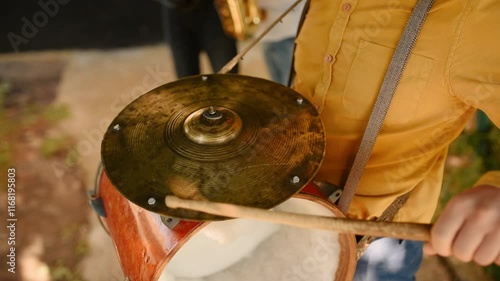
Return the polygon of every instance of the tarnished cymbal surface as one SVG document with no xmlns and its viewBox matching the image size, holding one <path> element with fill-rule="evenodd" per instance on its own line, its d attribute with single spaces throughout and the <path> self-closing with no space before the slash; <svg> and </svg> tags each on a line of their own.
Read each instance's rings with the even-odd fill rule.
<svg viewBox="0 0 500 281">
<path fill-rule="evenodd" d="M 295 194 L 313 178 L 323 160 L 325 149 L 325 139 L 322 122 L 314 106 L 291 89 L 267 80 L 239 75 L 227 74 L 214 74 L 185 78 L 163 85 L 143 95 L 128 105 L 111 123 L 102 142 L 102 162 L 107 175 L 115 187 L 130 201 L 148 210 L 168 216 L 194 220 L 217 220 L 223 218 L 195 211 L 167 208 L 164 203 L 165 195 L 175 195 L 183 199 L 207 200 L 268 209 L 280 204 Z"/>
</svg>

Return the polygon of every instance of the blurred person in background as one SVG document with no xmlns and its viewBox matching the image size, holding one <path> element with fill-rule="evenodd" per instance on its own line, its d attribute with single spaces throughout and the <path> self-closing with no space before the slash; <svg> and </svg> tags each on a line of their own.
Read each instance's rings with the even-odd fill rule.
<svg viewBox="0 0 500 281">
<path fill-rule="evenodd" d="M 235 39 L 225 34 L 219 16 L 212 0 L 158 0 L 162 5 L 162 21 L 165 39 L 170 46 L 174 60 L 177 77 L 181 78 L 200 74 L 200 63 L 199 56 L 204 50 L 207 54 L 214 72 L 219 70 L 237 54 L 237 47 Z M 236 65 L 231 71 L 231 73 L 238 73 L 238 66 Z"/>
<path fill-rule="evenodd" d="M 273 81 L 287 86 L 289 81 L 296 35 L 303 8 L 306 1 L 303 1 L 285 16 L 282 21 L 270 30 L 268 34 L 263 37 L 262 42 L 266 65 Z M 261 33 L 295 2 L 290 0 L 259 0 L 258 3 L 260 8 L 264 11 L 265 17 L 264 21 L 260 25 L 259 31 L 257 34 Z"/>
</svg>

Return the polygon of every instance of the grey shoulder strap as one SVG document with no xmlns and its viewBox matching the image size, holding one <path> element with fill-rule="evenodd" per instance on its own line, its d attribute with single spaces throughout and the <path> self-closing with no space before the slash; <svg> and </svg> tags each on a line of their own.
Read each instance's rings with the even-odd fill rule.
<svg viewBox="0 0 500 281">
<path fill-rule="evenodd" d="M 350 171 L 341 197 L 339 203 L 339 209 L 346 215 L 371 153 L 392 99 L 403 72 L 424 22 L 428 13 L 435 0 L 418 0 L 418 1 L 411 14 L 391 60 L 373 109 L 352 166 Z M 410 193 L 407 193 L 406 198 L 402 198 L 405 202 Z"/>
</svg>

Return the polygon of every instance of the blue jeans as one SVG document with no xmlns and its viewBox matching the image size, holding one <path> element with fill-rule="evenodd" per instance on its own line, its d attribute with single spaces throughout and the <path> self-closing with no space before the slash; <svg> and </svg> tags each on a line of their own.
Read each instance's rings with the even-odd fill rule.
<svg viewBox="0 0 500 281">
<path fill-rule="evenodd" d="M 292 65 L 292 61 L 294 46 L 294 38 L 288 38 L 283 40 L 275 42 L 264 42 L 263 44 L 264 56 L 266 64 L 271 76 L 271 79 L 275 82 L 280 83 L 287 86 L 289 78 Z"/>
<path fill-rule="evenodd" d="M 354 281 L 415 281 L 415 275 L 421 264 L 423 256 L 423 242 L 417 241 L 402 240 L 390 238 L 380 238 L 371 243 L 367 250 L 358 262 Z"/>
</svg>

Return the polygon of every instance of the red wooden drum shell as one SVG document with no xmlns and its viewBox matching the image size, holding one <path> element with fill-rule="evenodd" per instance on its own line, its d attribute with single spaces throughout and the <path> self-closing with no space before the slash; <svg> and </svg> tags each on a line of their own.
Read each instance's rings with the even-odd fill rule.
<svg viewBox="0 0 500 281">
<path fill-rule="evenodd" d="M 171 230 L 163 224 L 159 215 L 143 209 L 132 203 L 122 196 L 110 182 L 105 173 L 101 170 L 101 176 L 98 182 L 98 197 L 102 198 L 106 216 L 103 221 L 114 243 L 124 275 L 131 281 L 145 281 L 158 280 L 163 270 L 176 253 L 182 248 L 185 243 L 210 222 L 181 221 Z M 335 277 L 336 281 L 353 280 L 356 263 L 355 240 L 354 235 L 339 233 L 340 255 L 339 263 Z M 299 193 L 293 197 L 309 200 L 325 207 L 336 217 L 343 217 L 342 213 L 320 192 L 314 184 L 310 183 Z"/>
</svg>

